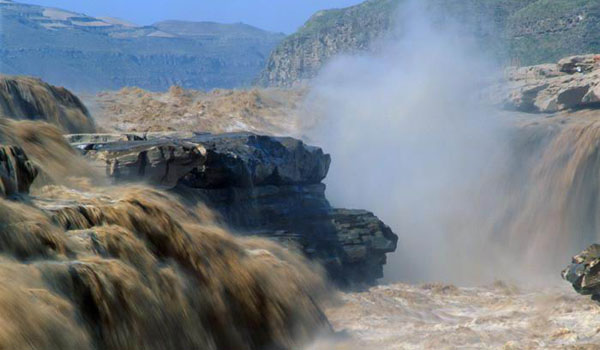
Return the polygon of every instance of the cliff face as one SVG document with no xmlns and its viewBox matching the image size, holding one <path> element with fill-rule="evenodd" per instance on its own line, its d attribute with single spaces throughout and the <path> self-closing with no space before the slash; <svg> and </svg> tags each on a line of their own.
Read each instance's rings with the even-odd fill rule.
<svg viewBox="0 0 600 350">
<path fill-rule="evenodd" d="M 386 261 L 386 253 L 394 252 L 398 237 L 372 213 L 360 210 L 333 209 L 325 197 L 325 186 L 320 182 L 325 178 L 331 158 L 321 150 L 294 139 L 262 136 L 246 133 L 220 134 L 150 133 L 121 135 L 72 135 L 68 137 L 72 145 L 82 150 L 87 157 L 92 159 L 116 181 L 143 181 L 169 189 L 190 203 L 205 203 L 220 215 L 224 223 L 242 233 L 267 237 L 294 248 L 298 248 L 307 256 L 322 263 L 333 279 L 341 284 L 371 283 L 382 276 L 382 267 Z"/>
<path fill-rule="evenodd" d="M 468 32 L 473 34 L 483 49 L 502 62 L 510 62 L 525 65 L 555 61 L 564 56 L 599 51 L 600 43 L 595 35 L 600 25 L 600 3 L 587 0 L 574 1 L 556 0 L 489 0 L 485 1 L 471 0 L 429 0 L 425 2 L 426 10 L 436 24 L 441 24 L 448 20 L 456 21 Z M 403 0 L 371 0 L 349 8 L 319 12 L 294 34 L 282 41 L 272 53 L 258 80 L 260 84 L 274 86 L 289 86 L 299 81 L 314 77 L 322 66 L 333 56 L 344 53 L 352 53 L 373 49 L 373 43 L 396 26 L 401 36 L 402 24 L 395 19 L 402 18 L 397 11 L 407 1 Z"/>
<path fill-rule="evenodd" d="M 340 53 L 367 50 L 375 40 L 390 29 L 393 19 L 391 15 L 397 6 L 398 0 L 381 0 L 379 1 L 368 1 L 359 5 L 344 9 L 321 11 L 312 16 L 309 20 L 299 31 L 285 39 L 271 54 L 264 70 L 259 77 L 260 84 L 264 85 L 287 86 L 301 80 L 312 78 L 320 68 L 332 57 Z"/>
<path fill-rule="evenodd" d="M 22 120 L 41 120 L 55 125 L 65 132 L 93 132 L 95 128 L 94 123 L 88 111 L 79 98 L 64 88 L 50 85 L 40 80 L 29 77 L 0 75 L 0 115 L 13 119 Z"/>
<path fill-rule="evenodd" d="M 194 89 L 229 88 L 248 85 L 261 70 L 270 51 L 285 35 L 268 32 L 243 24 L 233 24 L 229 25 L 205 22 L 163 22 L 148 26 L 139 26 L 109 18 L 97 18 L 63 10 L 5 1 L 0 3 L 0 21 L 2 25 L 0 32 L 0 73 L 37 76 L 53 84 L 64 86 L 74 90 L 90 92 L 107 89 L 117 89 L 129 86 L 136 86 L 151 90 L 167 90 L 172 84 Z"/>
</svg>

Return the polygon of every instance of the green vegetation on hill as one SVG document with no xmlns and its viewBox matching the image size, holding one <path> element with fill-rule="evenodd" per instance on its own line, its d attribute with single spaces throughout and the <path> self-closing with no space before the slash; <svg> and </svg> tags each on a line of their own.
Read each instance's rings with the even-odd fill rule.
<svg viewBox="0 0 600 350">
<path fill-rule="evenodd" d="M 509 18 L 507 32 L 510 44 L 510 54 L 520 61 L 521 65 L 528 65 L 556 61 L 561 58 L 570 55 L 600 52 L 600 3 L 596 0 L 538 0 L 516 12 Z"/>
<path fill-rule="evenodd" d="M 423 0 L 435 21 L 442 22 L 449 19 L 459 24 L 478 39 L 482 49 L 503 63 L 527 65 L 554 61 L 567 55 L 600 52 L 600 1 L 596 0 Z M 318 12 L 297 32 L 284 40 L 272 53 L 259 79 L 260 84 L 286 86 L 297 81 L 313 77 L 330 58 L 340 53 L 348 53 L 369 49 L 373 41 L 392 29 L 398 16 L 396 11 L 408 0 L 369 0 L 358 5 L 346 8 Z"/>
</svg>

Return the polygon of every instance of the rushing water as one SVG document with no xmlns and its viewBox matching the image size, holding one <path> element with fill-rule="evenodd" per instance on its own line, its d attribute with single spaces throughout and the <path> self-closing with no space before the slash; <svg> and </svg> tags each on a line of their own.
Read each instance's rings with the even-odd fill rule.
<svg viewBox="0 0 600 350">
<path fill-rule="evenodd" d="M 365 350 L 369 349 L 386 350 L 417 350 L 426 349 L 437 350 L 474 349 L 535 350 L 549 349 L 594 350 L 600 349 L 600 314 L 598 305 L 584 297 L 575 294 L 567 285 L 541 288 L 524 288 L 501 282 L 497 282 L 487 286 L 464 288 L 451 285 L 435 284 L 416 285 L 396 284 L 378 286 L 364 292 L 342 293 L 338 304 L 329 308 L 327 313 L 335 329 L 344 333 L 337 339 L 324 339 L 312 346 L 311 350 L 337 349 L 342 350 Z"/>
<path fill-rule="evenodd" d="M 329 326 L 319 306 L 325 287 L 320 270 L 306 261 L 303 257 L 265 240 L 235 237 L 214 223 L 212 214 L 205 208 L 184 206 L 168 193 L 141 186 L 107 186 L 70 147 L 54 127 L 36 122 L 17 122 L 0 119 L 0 143 L 16 144 L 24 149 L 43 174 L 31 194 L 13 198 L 0 198 L 0 349 L 122 350 L 241 349 L 289 349 L 310 339 L 316 331 L 327 331 Z M 79 180 L 68 177 L 79 174 Z"/>
</svg>

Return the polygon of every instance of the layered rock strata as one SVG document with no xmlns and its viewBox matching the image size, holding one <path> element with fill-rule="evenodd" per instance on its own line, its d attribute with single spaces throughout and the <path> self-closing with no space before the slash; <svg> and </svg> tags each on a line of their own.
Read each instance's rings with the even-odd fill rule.
<svg viewBox="0 0 600 350">
<path fill-rule="evenodd" d="M 217 211 L 228 225 L 243 234 L 267 236 L 278 241 L 301 249 L 306 255 L 323 263 L 333 278 L 341 284 L 371 283 L 382 276 L 382 267 L 386 261 L 386 254 L 395 251 L 398 237 L 382 222 L 370 212 L 332 208 L 325 196 L 325 186 L 321 181 L 326 177 L 331 159 L 320 148 L 309 146 L 294 138 L 261 136 L 249 133 L 211 134 L 176 133 L 149 133 L 120 135 L 68 135 L 70 142 L 101 167 L 117 182 L 142 180 L 154 185 L 166 187 L 192 203 L 204 202 Z"/>
<path fill-rule="evenodd" d="M 534 113 L 552 113 L 564 110 L 587 108 L 597 108 L 600 101 L 600 55 L 585 55 L 569 57 L 561 60 L 555 64 L 548 64 L 526 67 L 509 69 L 507 76 L 509 83 L 508 87 L 502 97 L 502 103 L 505 108 L 520 111 Z"/>
</svg>

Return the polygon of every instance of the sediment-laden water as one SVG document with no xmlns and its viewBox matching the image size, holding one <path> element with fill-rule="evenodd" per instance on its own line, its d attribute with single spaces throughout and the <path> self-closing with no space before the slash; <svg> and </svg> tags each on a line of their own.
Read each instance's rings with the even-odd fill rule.
<svg viewBox="0 0 600 350">
<path fill-rule="evenodd" d="M 335 329 L 343 332 L 337 339 L 327 338 L 314 345 L 310 350 L 341 349 L 415 350 L 428 349 L 443 350 L 470 349 L 539 350 L 543 349 L 600 350 L 600 307 L 590 300 L 573 292 L 568 285 L 538 288 L 527 288 L 501 282 L 497 282 L 486 286 L 465 288 L 441 284 L 426 284 L 420 285 L 394 284 L 378 286 L 367 291 L 341 294 L 337 305 L 328 308 L 327 313 Z"/>
</svg>

